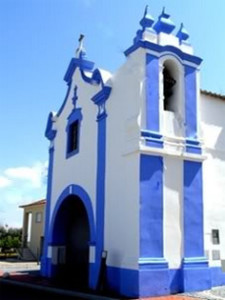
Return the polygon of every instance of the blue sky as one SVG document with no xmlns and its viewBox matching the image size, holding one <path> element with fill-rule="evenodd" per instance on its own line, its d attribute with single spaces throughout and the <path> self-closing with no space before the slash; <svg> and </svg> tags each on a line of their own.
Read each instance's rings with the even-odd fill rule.
<svg viewBox="0 0 225 300">
<path fill-rule="evenodd" d="M 18 209 L 18 205 L 45 197 L 46 189 L 46 171 L 48 156 L 48 141 L 43 137 L 48 114 L 52 110 L 58 110 L 64 98 L 66 91 L 66 84 L 62 80 L 70 60 L 74 55 L 80 33 L 85 34 L 85 47 L 89 59 L 95 62 L 97 66 L 113 72 L 126 60 L 122 52 L 130 46 L 137 30 L 146 4 L 149 4 L 151 15 L 157 19 L 164 5 L 178 29 L 182 21 L 190 35 L 190 40 L 195 50 L 195 54 L 204 59 L 201 70 L 201 88 L 225 94 L 225 61 L 224 56 L 225 48 L 224 30 L 225 26 L 225 0 L 208 1 L 204 0 L 101 0 L 0 0 L 0 101 L 1 107 L 0 128 L 0 138 L 1 142 L 0 153 L 0 224 L 8 224 L 12 226 L 19 226 L 22 222 L 22 210 Z"/>
</svg>

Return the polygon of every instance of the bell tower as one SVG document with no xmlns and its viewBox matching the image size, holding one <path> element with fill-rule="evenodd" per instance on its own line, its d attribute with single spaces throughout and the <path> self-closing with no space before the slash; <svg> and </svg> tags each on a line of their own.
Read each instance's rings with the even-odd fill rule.
<svg viewBox="0 0 225 300">
<path fill-rule="evenodd" d="M 138 30 L 132 46 L 124 52 L 127 57 L 131 56 L 135 51 L 139 51 L 141 59 L 145 60 L 145 77 L 143 81 L 145 89 L 145 98 L 141 115 L 142 125 L 140 136 L 140 253 L 139 262 L 141 295 L 165 294 L 171 292 L 200 290 L 210 288 L 211 286 L 208 262 L 204 255 L 202 169 L 203 159 L 199 129 L 199 99 L 200 95 L 199 80 L 199 70 L 202 59 L 194 55 L 193 49 L 189 41 L 189 35 L 182 22 L 175 35 L 173 32 L 176 27 L 164 7 L 156 22 L 150 14 L 147 6 L 140 22 L 142 29 Z M 169 241 L 173 226 L 177 232 L 174 236 L 175 243 L 173 247 L 181 249 L 176 258 L 176 272 L 171 261 L 172 246 Z M 176 166 L 180 166 L 177 178 L 171 179 L 176 171 Z M 167 184 L 169 180 L 166 174 L 170 174 L 170 184 L 169 189 Z M 174 210 L 169 209 L 176 202 Z"/>
</svg>

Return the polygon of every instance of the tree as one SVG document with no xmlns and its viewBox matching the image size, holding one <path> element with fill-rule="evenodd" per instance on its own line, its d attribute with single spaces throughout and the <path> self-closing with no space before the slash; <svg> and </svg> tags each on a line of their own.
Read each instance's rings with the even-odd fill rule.
<svg viewBox="0 0 225 300">
<path fill-rule="evenodd" d="M 0 244 L 1 252 L 6 254 L 7 253 L 11 251 L 11 249 L 14 251 L 20 247 L 21 246 L 22 234 L 22 229 L 13 228 L 9 228 L 7 231 L 5 227 L 1 226 L 0 229 Z"/>
</svg>

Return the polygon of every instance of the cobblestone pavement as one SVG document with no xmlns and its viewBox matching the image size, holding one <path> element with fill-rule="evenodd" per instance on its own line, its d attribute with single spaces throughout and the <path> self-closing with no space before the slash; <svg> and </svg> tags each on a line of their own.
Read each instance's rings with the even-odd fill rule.
<svg viewBox="0 0 225 300">
<path fill-rule="evenodd" d="M 206 291 L 191 293 L 185 294 L 185 295 L 193 297 L 194 299 L 198 298 L 197 299 L 216 300 L 221 300 L 221 299 L 225 300 L 225 286 L 220 286 L 222 287 L 217 287 L 210 289 L 212 290 L 206 290 Z"/>
</svg>

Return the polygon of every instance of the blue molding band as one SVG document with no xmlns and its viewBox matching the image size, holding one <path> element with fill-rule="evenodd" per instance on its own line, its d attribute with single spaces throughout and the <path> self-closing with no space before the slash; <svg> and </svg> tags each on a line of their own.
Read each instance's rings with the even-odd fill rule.
<svg viewBox="0 0 225 300">
<path fill-rule="evenodd" d="M 196 154 L 201 154 L 202 152 L 201 145 L 200 147 L 200 142 L 198 140 L 190 139 L 187 138 L 186 141 L 186 152 Z"/>
<path fill-rule="evenodd" d="M 142 130 L 141 132 L 141 136 L 145 138 L 146 144 L 146 146 L 154 147 L 159 148 L 163 148 L 163 136 L 157 132 L 150 131 L 146 130 Z"/>
<path fill-rule="evenodd" d="M 142 269 L 150 269 L 148 268 L 155 269 L 161 269 L 168 268 L 168 262 L 162 257 L 155 257 L 157 258 L 151 257 L 141 257 L 143 258 L 139 258 L 138 262 L 139 264 L 139 268 Z"/>
<path fill-rule="evenodd" d="M 159 130 L 159 59 L 153 55 L 147 54 L 146 57 L 146 130 L 156 132 L 160 131 Z"/>
<path fill-rule="evenodd" d="M 125 56 L 127 56 L 139 48 L 142 48 L 151 50 L 155 51 L 159 53 L 167 52 L 171 52 L 175 54 L 182 60 L 183 60 L 196 64 L 197 66 L 201 64 L 202 60 L 202 59 L 196 56 L 188 54 L 183 52 L 179 49 L 173 46 L 163 46 L 153 43 L 146 41 L 139 40 L 133 45 L 124 52 Z"/>
<path fill-rule="evenodd" d="M 44 276 L 49 277 L 50 275 L 49 271 L 50 265 L 49 267 L 48 248 L 50 236 L 49 236 L 50 216 L 51 201 L 52 187 L 53 175 L 54 155 L 54 147 L 49 148 L 49 160 L 48 173 L 47 192 L 46 200 L 45 217 L 44 237 L 43 256 L 42 254 L 41 263 L 41 274 Z"/>
</svg>

